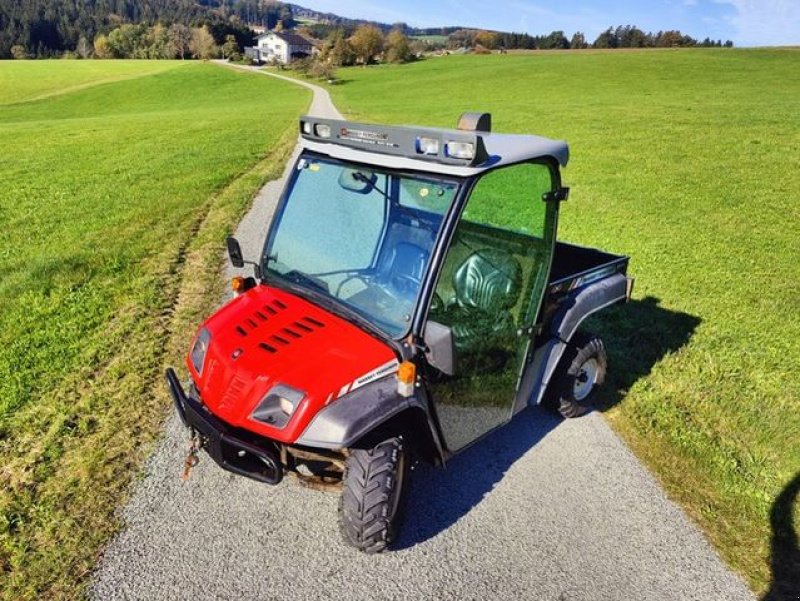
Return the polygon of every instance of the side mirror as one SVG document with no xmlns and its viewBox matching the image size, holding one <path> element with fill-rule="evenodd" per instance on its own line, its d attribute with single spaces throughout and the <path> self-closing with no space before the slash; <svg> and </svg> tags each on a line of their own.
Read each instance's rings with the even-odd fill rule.
<svg viewBox="0 0 800 601">
<path fill-rule="evenodd" d="M 239 242 L 233 237 L 227 237 L 226 241 L 229 258 L 233 267 L 242 268 L 245 263 Z"/>
<path fill-rule="evenodd" d="M 445 374 L 451 376 L 455 375 L 455 352 L 453 340 L 453 336 L 451 328 L 437 322 L 429 320 L 426 324 L 424 337 L 424 341 L 427 348 L 426 355 L 429 364 Z"/>
</svg>

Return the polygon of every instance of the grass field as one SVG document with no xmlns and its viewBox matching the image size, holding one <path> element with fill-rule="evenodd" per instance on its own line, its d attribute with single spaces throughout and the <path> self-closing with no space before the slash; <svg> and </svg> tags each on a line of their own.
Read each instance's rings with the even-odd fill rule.
<svg viewBox="0 0 800 601">
<path fill-rule="evenodd" d="M 0 596 L 6 599 L 74 597 L 80 590 L 101 546 L 118 525 L 115 510 L 133 476 L 169 405 L 159 376 L 163 363 L 178 359 L 202 314 L 212 309 L 221 293 L 219 276 L 222 242 L 260 185 L 281 170 L 294 136 L 295 117 L 308 106 L 309 92 L 281 82 L 198 63 L 99 61 L 29 61 L 0 63 L 0 325 Z"/>
<path fill-rule="evenodd" d="M 636 277 L 635 302 L 594 321 L 593 327 L 604 335 L 611 354 L 607 417 L 664 484 L 670 495 L 684 506 L 707 533 L 725 558 L 760 592 L 799 575 L 790 534 L 793 497 L 797 524 L 796 478 L 800 472 L 800 380 L 794 375 L 800 362 L 800 296 L 798 290 L 800 255 L 800 50 L 761 49 L 552 53 L 432 58 L 416 64 L 340 70 L 344 84 L 330 88 L 338 107 L 354 119 L 453 127 L 461 110 L 491 111 L 496 131 L 536 133 L 569 140 L 573 157 L 564 179 L 573 190 L 562 210 L 561 238 L 631 255 L 631 274 Z"/>
</svg>

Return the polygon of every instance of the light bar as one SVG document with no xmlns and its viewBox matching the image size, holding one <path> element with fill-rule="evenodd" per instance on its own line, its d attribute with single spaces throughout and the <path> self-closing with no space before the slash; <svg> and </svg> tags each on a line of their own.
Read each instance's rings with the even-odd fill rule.
<svg viewBox="0 0 800 601">
<path fill-rule="evenodd" d="M 303 138 L 314 142 L 335 144 L 370 152 L 461 166 L 475 166 L 489 159 L 480 132 L 389 126 L 355 123 L 338 120 L 331 120 L 307 116 L 300 119 L 300 133 Z"/>
</svg>

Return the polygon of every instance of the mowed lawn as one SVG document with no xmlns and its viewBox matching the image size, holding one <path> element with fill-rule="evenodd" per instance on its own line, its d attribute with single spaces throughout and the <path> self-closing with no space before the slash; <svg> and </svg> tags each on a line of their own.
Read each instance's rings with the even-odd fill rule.
<svg viewBox="0 0 800 601">
<path fill-rule="evenodd" d="M 544 53 L 432 58 L 413 65 L 346 69 L 339 72 L 343 84 L 330 88 L 339 107 L 351 117 L 378 122 L 453 126 L 462 110 L 491 111 L 496 131 L 537 133 L 570 141 L 572 157 L 564 178 L 573 191 L 561 214 L 560 238 L 631 255 L 635 302 L 596 319 L 590 326 L 602 333 L 610 349 L 610 391 L 606 394 L 607 417 L 677 500 L 704 529 L 725 558 L 759 591 L 799 575 L 791 556 L 791 509 L 800 514 L 796 495 L 800 466 L 800 288 L 800 53 L 797 49 L 729 50 L 688 50 Z"/>
<path fill-rule="evenodd" d="M 164 362 L 177 360 L 178 349 L 185 348 L 202 313 L 211 309 L 218 298 L 222 242 L 260 185 L 280 168 L 293 138 L 296 117 L 308 106 L 307 91 L 263 77 L 196 62 L 27 61 L 0 63 L 0 427 L 0 596 L 9 599 L 73 597 L 79 590 L 100 546 L 118 525 L 115 509 L 143 456 L 142 443 L 153 438 L 168 406 L 159 374 Z"/>
</svg>

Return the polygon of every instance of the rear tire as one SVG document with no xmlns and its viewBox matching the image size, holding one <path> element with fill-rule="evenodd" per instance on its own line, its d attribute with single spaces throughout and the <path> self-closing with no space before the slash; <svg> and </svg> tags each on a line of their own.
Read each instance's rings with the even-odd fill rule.
<svg viewBox="0 0 800 601">
<path fill-rule="evenodd" d="M 339 527 L 345 541 L 352 546 L 368 554 L 383 552 L 391 543 L 402 519 L 402 510 L 409 460 L 402 438 L 395 437 L 382 441 L 371 448 L 353 449 L 346 461 L 339 507 Z"/>
<path fill-rule="evenodd" d="M 578 332 L 573 337 L 559 364 L 550 386 L 551 390 L 549 406 L 555 409 L 565 418 L 574 418 L 585 414 L 594 404 L 598 391 L 604 385 L 607 368 L 607 357 L 605 347 L 601 339 L 595 335 Z"/>
</svg>

